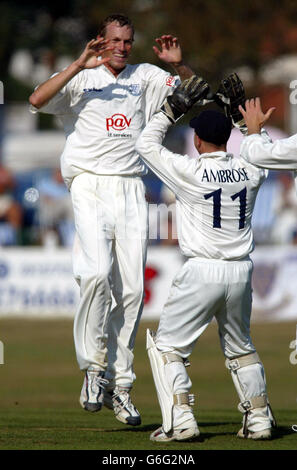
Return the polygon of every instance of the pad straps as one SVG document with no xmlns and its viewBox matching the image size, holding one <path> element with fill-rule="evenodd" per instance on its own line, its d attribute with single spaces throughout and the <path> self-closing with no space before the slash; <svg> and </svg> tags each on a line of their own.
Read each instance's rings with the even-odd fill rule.
<svg viewBox="0 0 297 470">
<path fill-rule="evenodd" d="M 261 362 L 259 356 L 257 352 L 253 352 L 255 353 L 248 354 L 234 359 L 227 359 L 225 364 L 228 369 L 232 371 L 235 371 L 243 367 L 254 364 L 259 362 L 260 363 Z"/>
</svg>

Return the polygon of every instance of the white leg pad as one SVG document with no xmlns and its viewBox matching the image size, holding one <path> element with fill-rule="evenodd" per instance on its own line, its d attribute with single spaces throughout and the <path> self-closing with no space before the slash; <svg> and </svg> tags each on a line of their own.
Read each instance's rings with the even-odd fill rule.
<svg viewBox="0 0 297 470">
<path fill-rule="evenodd" d="M 165 433 L 169 433 L 173 426 L 173 408 L 174 402 L 173 393 L 171 392 L 166 379 L 165 370 L 165 364 L 161 353 L 156 346 L 151 332 L 147 329 L 147 350 L 155 385 L 160 406 L 162 415 L 163 424 L 163 428 Z"/>
<path fill-rule="evenodd" d="M 190 389 L 191 389 L 192 383 L 187 373 L 182 359 L 180 356 L 174 355 L 175 356 L 172 360 L 172 362 L 166 362 L 164 370 L 165 370 L 166 381 L 167 381 L 171 393 L 176 394 L 185 393 L 189 393 Z M 164 361 L 168 360 L 168 355 L 165 353 L 161 353 Z"/>
<path fill-rule="evenodd" d="M 263 366 L 257 353 L 253 353 L 248 355 L 226 361 L 226 365 L 230 370 L 233 381 L 241 402 L 238 407 L 241 412 L 246 414 L 246 424 L 249 431 L 256 432 L 271 427 L 271 418 L 269 404 L 267 396 L 265 375 Z"/>
</svg>

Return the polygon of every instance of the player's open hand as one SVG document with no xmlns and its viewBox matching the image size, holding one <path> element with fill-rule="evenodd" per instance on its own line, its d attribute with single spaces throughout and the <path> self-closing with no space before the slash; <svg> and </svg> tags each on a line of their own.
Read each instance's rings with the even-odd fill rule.
<svg viewBox="0 0 297 470">
<path fill-rule="evenodd" d="M 260 133 L 261 129 L 268 120 L 275 109 L 275 107 L 270 108 L 265 114 L 262 110 L 261 103 L 259 96 L 254 99 L 246 100 L 245 105 L 245 110 L 240 104 L 239 109 L 243 116 L 248 129 L 248 134 Z"/>
<path fill-rule="evenodd" d="M 114 48 L 109 46 L 107 40 L 104 40 L 104 38 L 98 37 L 97 39 L 93 39 L 87 43 L 86 47 L 77 61 L 77 65 L 82 69 L 89 69 L 97 67 L 109 61 L 111 59 L 107 57 L 99 59 L 97 58 L 105 52 Z"/>
<path fill-rule="evenodd" d="M 182 63 L 182 54 L 181 47 L 179 43 L 178 38 L 174 37 L 171 35 L 164 35 L 159 38 L 156 38 L 155 40 L 159 47 L 153 45 L 153 49 L 159 59 L 163 61 L 172 65 L 177 65 Z"/>
</svg>

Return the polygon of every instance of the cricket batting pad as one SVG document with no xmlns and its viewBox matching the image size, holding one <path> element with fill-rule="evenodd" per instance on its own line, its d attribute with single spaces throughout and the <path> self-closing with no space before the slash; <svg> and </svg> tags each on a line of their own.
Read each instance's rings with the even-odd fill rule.
<svg viewBox="0 0 297 470">
<path fill-rule="evenodd" d="M 163 423 L 163 429 L 165 433 L 169 433 L 173 426 L 173 411 L 174 399 L 173 394 L 170 390 L 166 379 L 165 372 L 165 366 L 162 355 L 158 350 L 155 344 L 153 337 L 153 333 L 147 328 L 147 350 L 149 358 L 157 394 L 161 410 Z"/>
</svg>

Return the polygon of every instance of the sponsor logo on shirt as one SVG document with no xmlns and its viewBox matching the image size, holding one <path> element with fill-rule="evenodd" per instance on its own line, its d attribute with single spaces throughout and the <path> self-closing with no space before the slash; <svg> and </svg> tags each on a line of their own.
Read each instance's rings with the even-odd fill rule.
<svg viewBox="0 0 297 470">
<path fill-rule="evenodd" d="M 135 96 L 139 96 L 141 93 L 141 85 L 139 84 L 131 84 L 128 89 L 129 93 Z"/>
<path fill-rule="evenodd" d="M 173 87 L 175 83 L 175 78 L 172 76 L 171 76 L 167 78 L 166 81 L 166 85 L 170 87 Z"/>
<path fill-rule="evenodd" d="M 129 120 L 124 114 L 120 114 L 118 113 L 108 118 L 106 118 L 106 127 L 107 131 L 111 131 L 109 130 L 112 129 L 116 131 L 122 131 L 130 127 L 131 121 L 131 117 Z"/>
</svg>

